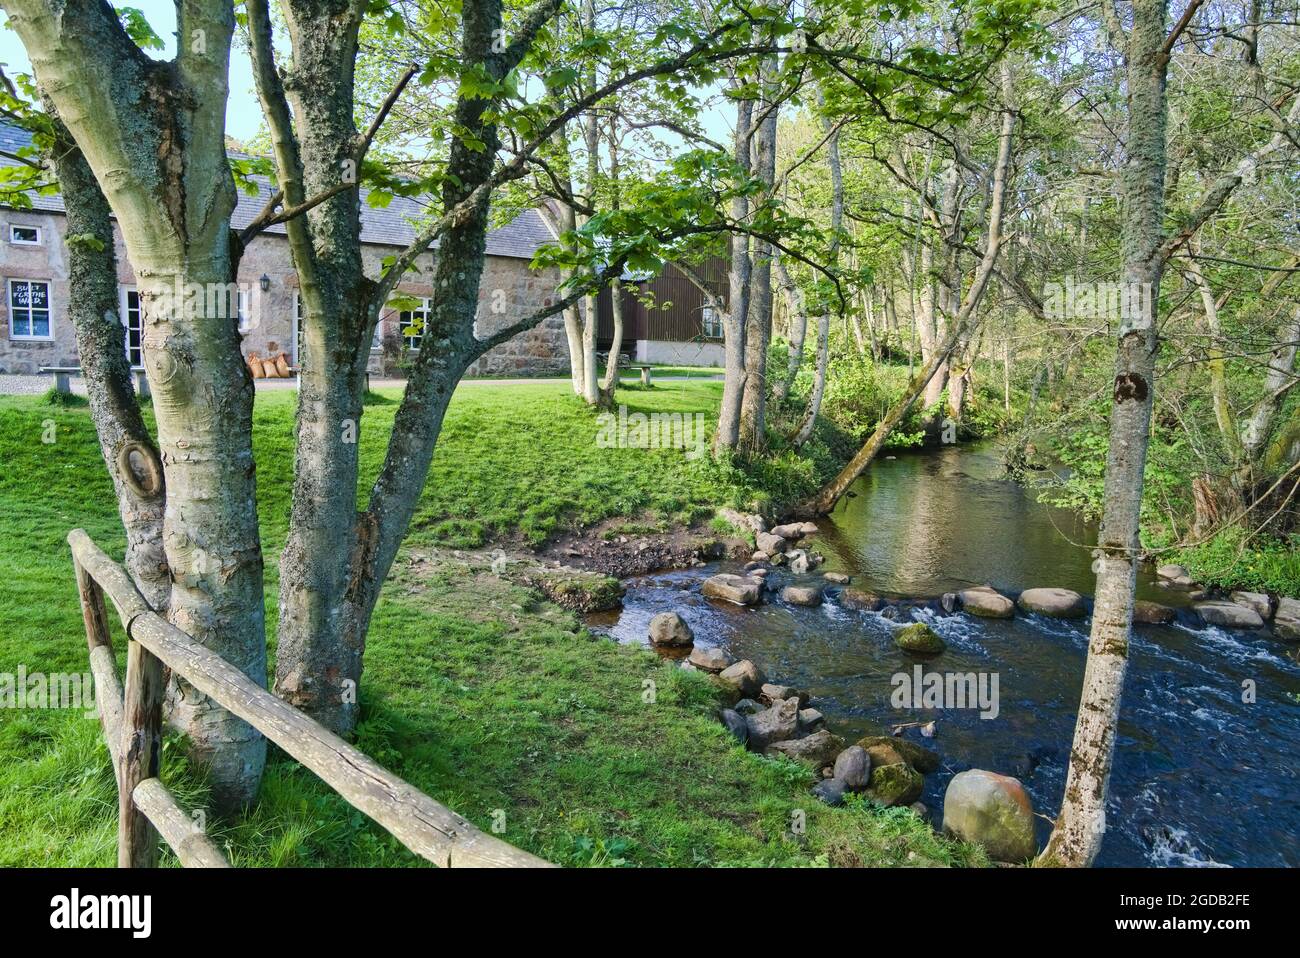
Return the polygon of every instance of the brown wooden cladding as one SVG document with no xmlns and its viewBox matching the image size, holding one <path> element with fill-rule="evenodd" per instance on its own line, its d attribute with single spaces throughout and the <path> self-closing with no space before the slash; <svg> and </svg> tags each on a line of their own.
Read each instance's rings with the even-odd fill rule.
<svg viewBox="0 0 1300 958">
<path fill-rule="evenodd" d="M 669 263 L 659 276 L 636 283 L 623 281 L 624 345 L 629 348 L 636 340 L 649 340 L 679 342 L 698 341 L 722 342 L 721 336 L 705 338 L 701 320 L 701 311 L 705 303 L 703 293 L 679 270 Z M 727 300 L 727 272 L 725 260 L 716 256 L 693 268 L 725 304 Z M 598 296 L 598 340 L 607 346 L 613 335 L 611 291 L 607 286 Z M 644 305 L 638 295 L 649 300 L 650 305 Z"/>
</svg>

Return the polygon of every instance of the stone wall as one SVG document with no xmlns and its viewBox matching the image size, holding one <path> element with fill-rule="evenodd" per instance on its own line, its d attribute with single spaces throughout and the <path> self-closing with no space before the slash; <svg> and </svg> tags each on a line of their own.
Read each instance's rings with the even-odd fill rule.
<svg viewBox="0 0 1300 958">
<path fill-rule="evenodd" d="M 68 286 L 67 250 L 62 243 L 67 220 L 61 214 L 0 210 L 0 276 L 4 281 L 0 320 L 0 373 L 36 373 L 41 366 L 78 366 L 74 329 L 67 314 Z M 253 240 L 241 259 L 237 282 L 244 301 L 242 348 L 245 355 L 255 352 L 264 357 L 286 352 L 294 365 L 300 361 L 293 331 L 298 282 L 284 235 L 264 234 Z M 531 270 L 527 260 L 512 257 L 487 256 L 480 292 L 476 333 L 483 337 L 554 302 L 560 277 L 557 269 Z M 568 373 L 568 358 L 562 318 L 557 316 L 489 352 L 471 367 L 469 375 L 537 376 Z M 9 278 L 48 281 L 51 304 L 51 339 L 45 340 L 14 339 L 9 320 Z M 401 377 L 409 359 L 400 334 L 397 310 L 386 310 L 381 315 L 378 343 L 371 351 L 370 373 Z M 433 256 L 425 253 L 399 286 L 400 294 L 424 299 L 432 293 Z M 41 227 L 42 245 L 35 247 L 10 244 L 10 223 Z M 395 247 L 368 245 L 362 249 L 367 275 L 378 277 L 384 258 L 398 252 Z M 125 291 L 136 284 L 119 233 L 116 237 L 120 285 Z"/>
</svg>

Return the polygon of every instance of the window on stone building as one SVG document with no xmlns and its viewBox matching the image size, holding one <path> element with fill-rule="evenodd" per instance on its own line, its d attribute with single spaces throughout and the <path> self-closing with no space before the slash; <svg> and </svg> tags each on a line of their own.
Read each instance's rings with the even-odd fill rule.
<svg viewBox="0 0 1300 958">
<path fill-rule="evenodd" d="M 11 339 L 48 340 L 53 338 L 50 309 L 49 284 L 44 281 L 10 279 L 9 284 L 9 314 Z"/>
<path fill-rule="evenodd" d="M 10 242 L 17 245 L 41 245 L 42 241 L 41 227 L 17 224 L 10 224 Z"/>
<path fill-rule="evenodd" d="M 422 309 L 399 312 L 399 331 L 402 337 L 404 348 L 415 351 L 419 350 L 422 340 L 429 309 L 429 299 L 421 299 Z"/>
</svg>

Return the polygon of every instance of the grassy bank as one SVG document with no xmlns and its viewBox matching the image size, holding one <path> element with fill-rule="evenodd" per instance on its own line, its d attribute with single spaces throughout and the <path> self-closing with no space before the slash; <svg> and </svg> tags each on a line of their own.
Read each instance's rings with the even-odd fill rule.
<svg viewBox="0 0 1300 958">
<path fill-rule="evenodd" d="M 939 839 L 909 811 L 823 808 L 808 795 L 809 772 L 757 757 L 733 745 L 714 717 L 716 706 L 708 684 L 643 652 L 594 638 L 567 612 L 450 556 L 448 549 L 512 537 L 539 542 L 558 528 L 618 516 L 647 517 L 664 525 L 710 514 L 718 504 L 748 505 L 778 489 L 788 495 L 817 481 L 819 466 L 779 456 L 756 475 L 717 467 L 676 450 L 602 449 L 594 441 L 594 421 L 559 384 L 462 387 L 455 399 L 410 539 L 378 606 L 368 645 L 358 745 L 382 763 L 486 829 L 500 809 L 507 839 L 554 861 L 569 865 L 946 864 L 980 861 L 978 852 Z M 34 398 L 0 397 L 0 537 L 0 671 L 83 672 L 86 653 L 64 537 L 70 528 L 81 526 L 113 554 L 124 545 L 88 415 L 81 407 L 52 407 Z M 0 710 L 0 865 L 110 865 L 114 862 L 115 788 L 97 722 L 76 711 Z M 413 856 L 274 748 L 259 802 L 244 819 L 209 825 L 238 865 L 409 865 Z M 285 535 L 291 478 L 293 395 L 272 391 L 259 395 L 254 419 L 260 518 L 267 555 L 267 621 L 274 621 L 277 550 Z M 720 386 L 715 383 L 672 383 L 619 395 L 632 412 L 703 412 L 711 419 Z M 397 396 L 383 393 L 368 407 L 362 431 L 363 491 L 379 467 Z M 182 759 L 183 742 L 168 740 L 164 774 L 187 807 L 205 806 L 202 776 Z M 808 814 L 805 834 L 793 834 L 789 825 L 797 808 Z M 647 677 L 658 687 L 653 705 L 641 698 Z"/>
</svg>

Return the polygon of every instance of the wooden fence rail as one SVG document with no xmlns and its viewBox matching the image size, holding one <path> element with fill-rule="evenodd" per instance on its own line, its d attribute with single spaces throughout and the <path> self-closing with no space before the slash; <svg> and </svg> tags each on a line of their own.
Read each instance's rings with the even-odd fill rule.
<svg viewBox="0 0 1300 958">
<path fill-rule="evenodd" d="M 159 833 L 186 867 L 229 867 L 225 857 L 179 805 L 159 779 L 164 664 L 225 709 L 248 722 L 419 856 L 443 866 L 508 867 L 545 867 L 548 863 L 476 828 L 472 823 L 436 802 L 270 692 L 150 609 L 125 571 L 97 547 L 81 529 L 69 535 L 103 729 L 114 767 L 119 791 L 118 867 L 156 866 Z M 114 604 L 128 639 L 125 691 L 119 682 L 108 630 L 105 596 Z"/>
</svg>

